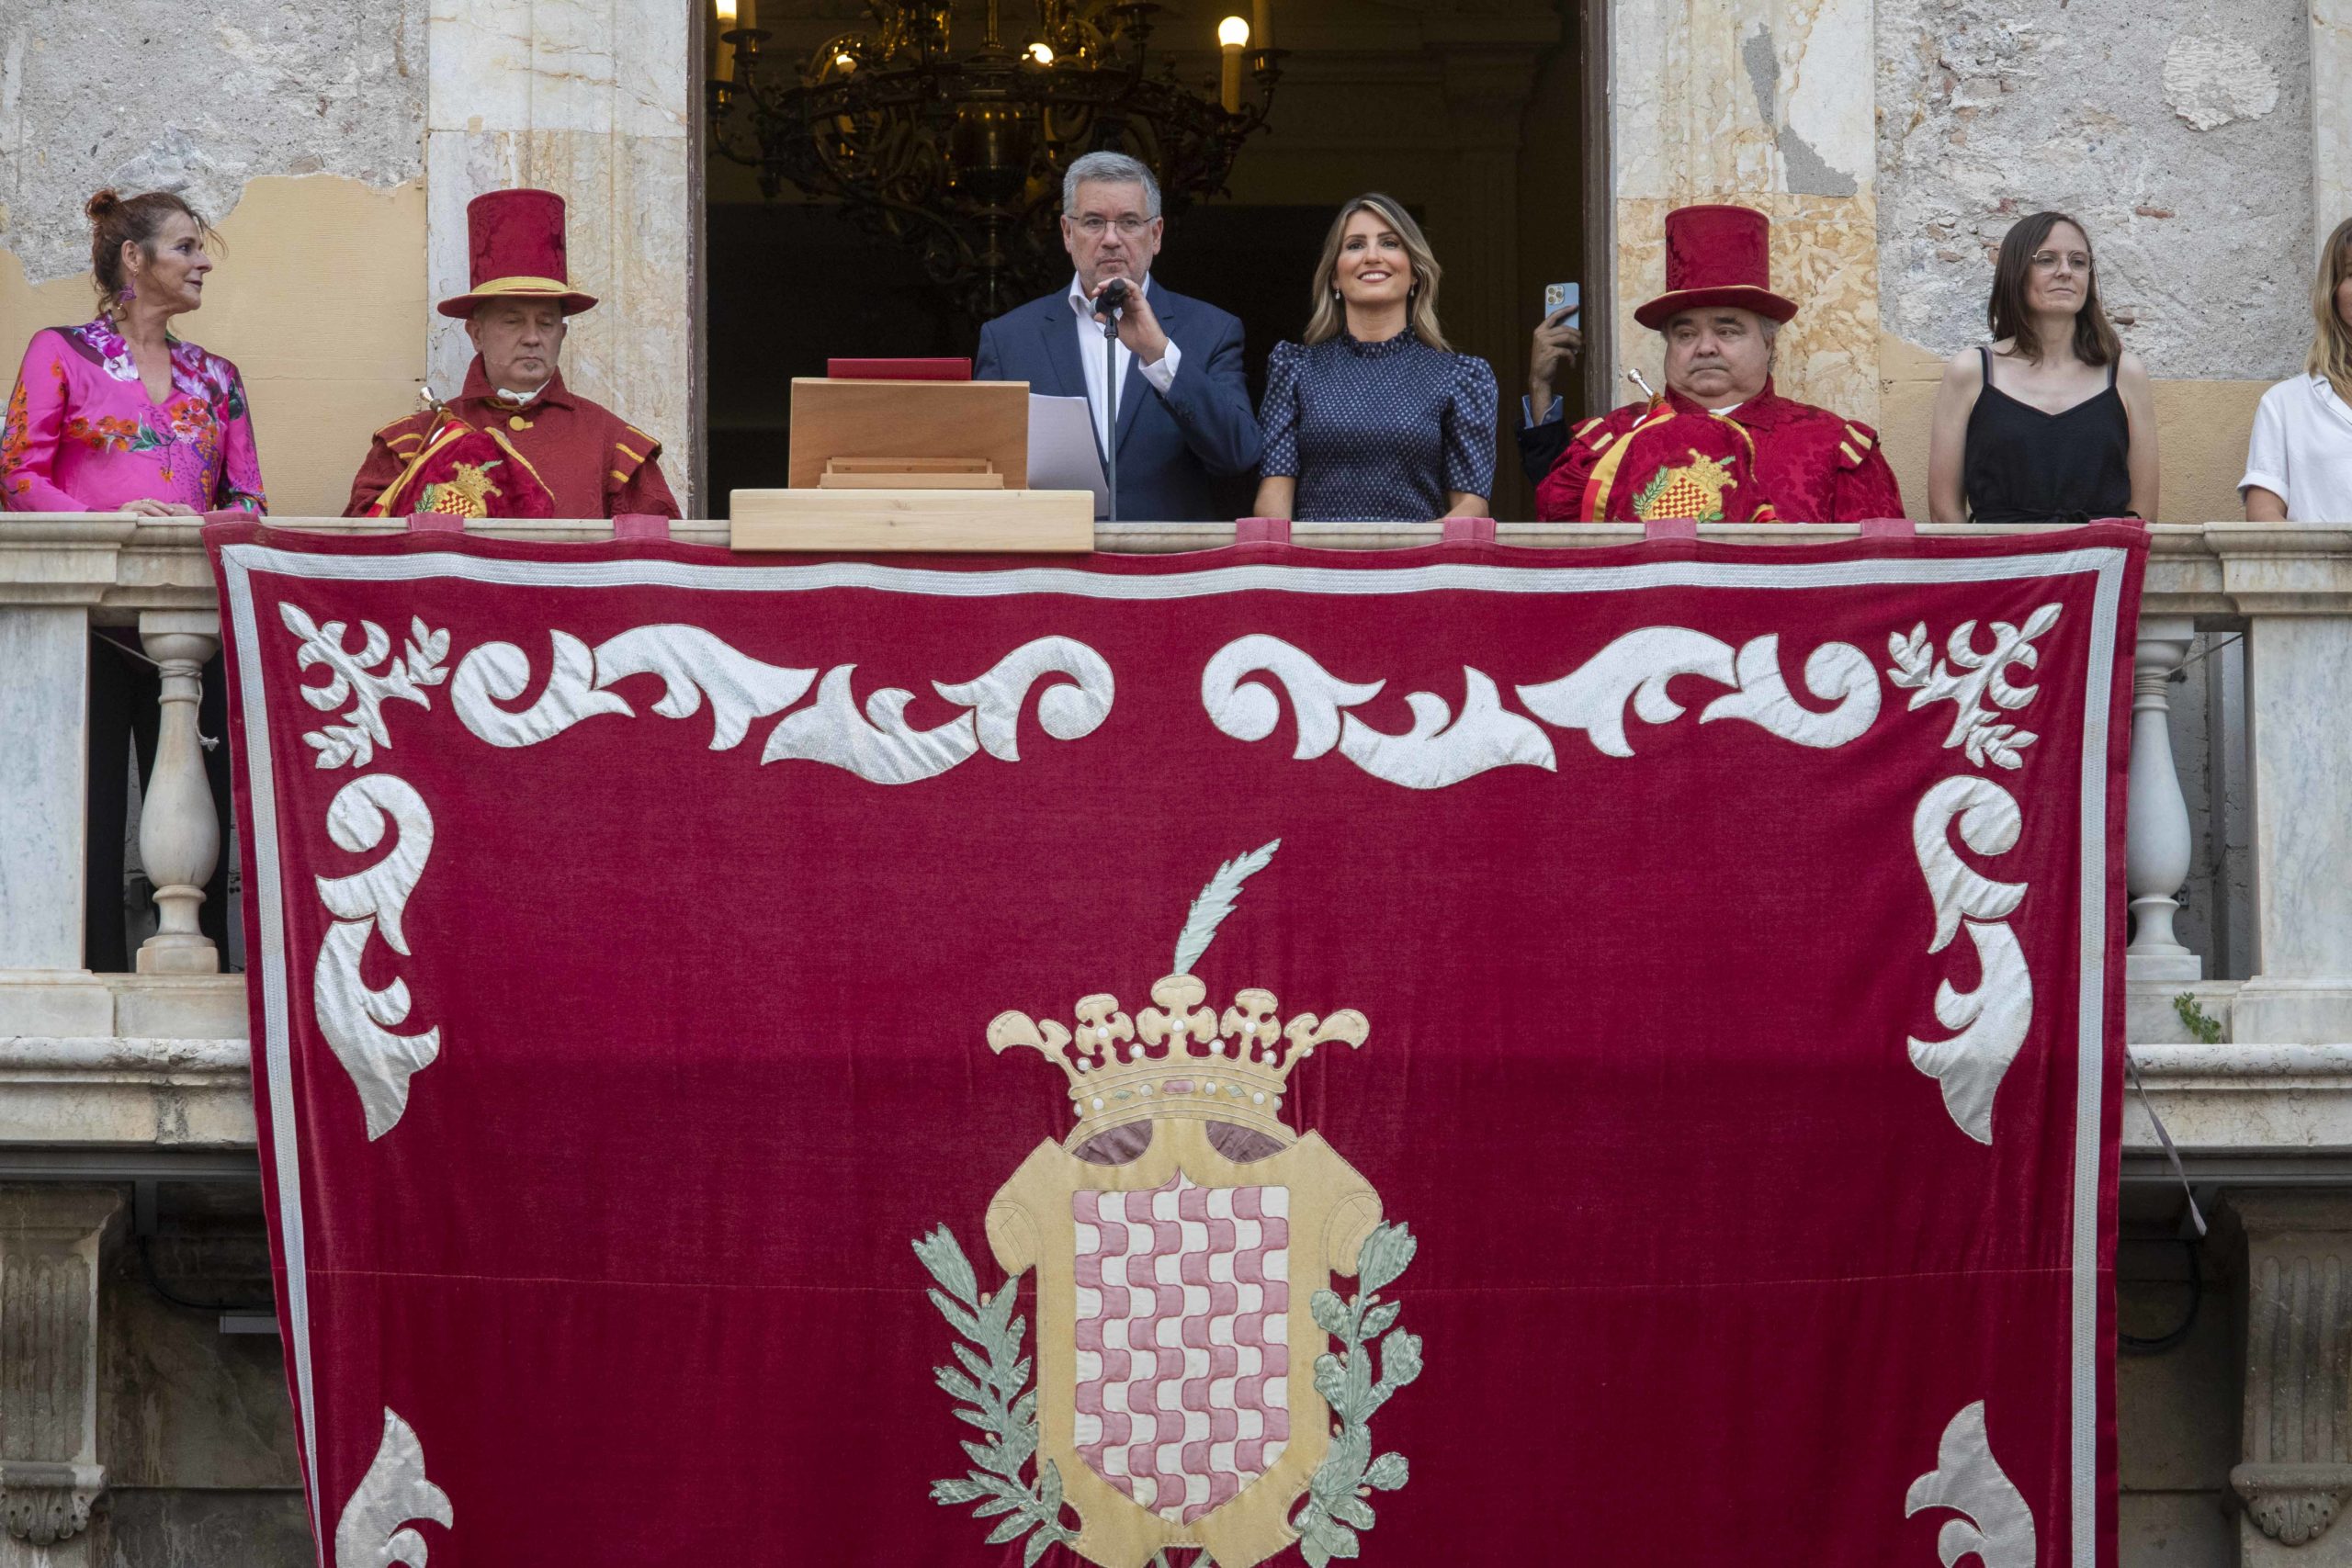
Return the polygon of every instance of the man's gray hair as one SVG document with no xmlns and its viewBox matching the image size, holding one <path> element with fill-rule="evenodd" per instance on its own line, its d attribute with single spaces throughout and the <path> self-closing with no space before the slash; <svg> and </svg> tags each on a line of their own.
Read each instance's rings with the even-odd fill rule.
<svg viewBox="0 0 2352 1568">
<path fill-rule="evenodd" d="M 1063 183 L 1062 202 L 1065 214 L 1074 207 L 1080 184 L 1087 182 L 1139 184 L 1144 189 L 1147 218 L 1156 220 L 1161 216 L 1161 196 L 1158 181 L 1148 164 L 1127 154 L 1100 150 L 1080 157 L 1068 167 Z"/>
</svg>

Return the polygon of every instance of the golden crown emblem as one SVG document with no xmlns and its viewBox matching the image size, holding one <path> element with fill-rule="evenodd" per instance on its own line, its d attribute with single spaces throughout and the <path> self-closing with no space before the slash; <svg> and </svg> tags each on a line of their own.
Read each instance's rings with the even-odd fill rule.
<svg viewBox="0 0 2352 1568">
<path fill-rule="evenodd" d="M 1286 1145 L 1296 1137 L 1279 1116 L 1290 1074 L 1319 1046 L 1338 1041 L 1360 1048 L 1369 1033 L 1364 1015 L 1346 1008 L 1323 1018 L 1309 1011 L 1281 1021 L 1276 996 L 1263 988 L 1242 988 L 1221 1013 L 1207 1006 L 1204 982 L 1184 972 L 1162 977 L 1150 987 L 1153 1004 L 1130 1016 L 1110 994 L 1090 994 L 1074 1004 L 1075 1028 L 1009 1010 L 988 1025 L 987 1043 L 997 1054 L 1019 1045 L 1035 1049 L 1063 1068 L 1077 1123 L 1066 1143 L 1075 1148 L 1107 1128 L 1156 1117 L 1184 1117 L 1224 1122 L 1261 1132 Z"/>
<path fill-rule="evenodd" d="M 1218 1122 L 1257 1131 L 1285 1145 L 1296 1138 L 1279 1115 L 1290 1075 L 1317 1046 L 1339 1041 L 1360 1047 L 1369 1033 L 1367 1020 L 1354 1010 L 1340 1010 L 1326 1018 L 1306 1012 L 1281 1022 L 1275 995 L 1262 988 L 1242 988 L 1221 1014 L 1206 1005 L 1206 987 L 1192 971 L 1250 878 L 1265 868 L 1281 844 L 1278 839 L 1223 864 L 1190 907 L 1175 949 L 1174 971 L 1152 985 L 1152 1003 L 1131 1017 L 1109 993 L 1083 996 L 1075 1005 L 1076 1028 L 1008 1010 L 988 1025 L 987 1043 L 998 1055 L 1017 1045 L 1035 1049 L 1063 1068 L 1077 1122 L 1064 1146 L 1076 1150 L 1107 1128 L 1167 1116 Z"/>
</svg>

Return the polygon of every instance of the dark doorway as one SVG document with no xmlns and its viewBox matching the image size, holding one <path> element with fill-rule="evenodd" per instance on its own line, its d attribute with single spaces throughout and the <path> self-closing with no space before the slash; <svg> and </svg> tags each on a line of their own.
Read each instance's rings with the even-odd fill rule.
<svg viewBox="0 0 2352 1568">
<path fill-rule="evenodd" d="M 1231 310 L 1243 321 L 1250 399 L 1259 400 L 1271 346 L 1299 336 L 1308 314 L 1311 274 L 1326 228 L 1341 200 L 1369 188 L 1392 193 L 1420 217 L 1447 269 L 1445 327 L 1459 348 L 1489 359 L 1501 389 L 1493 512 L 1505 518 L 1532 516 L 1532 488 L 1521 475 L 1514 434 L 1543 284 L 1580 278 L 1589 303 L 1607 306 L 1608 256 L 1589 254 L 1606 232 L 1606 156 L 1595 135 L 1586 76 L 1600 58 L 1599 0 L 1494 0 L 1521 18 L 1521 74 L 1493 70 L 1497 93 L 1465 94 L 1456 77 L 1460 42 L 1433 23 L 1423 42 L 1400 34 L 1371 52 L 1316 38 L 1304 27 L 1285 45 L 1299 51 L 1269 131 L 1249 144 L 1233 172 L 1231 192 L 1173 215 L 1154 276 L 1168 287 Z M 910 249 L 870 235 L 831 208 L 796 199 L 763 200 L 748 170 L 715 156 L 707 165 L 705 255 L 708 466 L 706 507 L 714 518 L 729 515 L 730 491 L 786 483 L 791 378 L 823 375 L 830 357 L 970 356 L 980 322 L 961 317 Z M 1607 344 L 1596 343 L 1584 377 L 1561 378 L 1572 418 L 1597 389 L 1605 405 Z M 784 28 L 796 47 L 816 47 L 821 27 L 797 12 L 763 6 L 763 26 Z M 1244 479 L 1229 498 L 1236 515 L 1247 511 L 1254 486 Z M 1498 109 L 1517 127 L 1516 139 L 1494 135 Z M 1604 329 L 1608 310 L 1588 310 L 1588 326 Z M 1366 120 L 1367 94 L 1382 111 Z"/>
</svg>

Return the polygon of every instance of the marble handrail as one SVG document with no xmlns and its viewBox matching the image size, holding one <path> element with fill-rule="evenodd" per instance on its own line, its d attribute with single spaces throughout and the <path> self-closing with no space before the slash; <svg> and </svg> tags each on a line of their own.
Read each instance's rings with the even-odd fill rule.
<svg viewBox="0 0 2352 1568">
<path fill-rule="evenodd" d="M 140 610 L 209 609 L 215 600 L 196 521 L 76 513 L 11 513 L 0 522 L 0 605 L 84 604 L 99 622 L 131 625 Z M 2149 612 L 2199 617 L 2262 614 L 2352 615 L 2352 525 L 2224 523 L 2153 525 L 2145 607 Z M 1097 547 L 1109 552 L 1151 554 L 1220 547 L 1235 542 L 1233 523 L 1137 524 L 1098 526 Z M 1293 542 L 1313 547 L 1373 549 L 1437 544 L 1442 532 L 1439 524 L 1305 523 L 1294 525 Z M 1502 523 L 1496 533 L 1501 545 L 1547 548 L 1609 547 L 1638 543 L 1645 533 L 1639 525 Z M 1701 539 L 1763 547 L 1853 538 L 1860 530 L 1852 525 L 1702 525 Z M 596 520 L 495 520 L 469 526 L 475 537 L 580 543 L 611 537 L 611 524 Z M 349 535 L 399 533 L 404 525 L 368 519 L 276 518 L 273 525 Z M 724 521 L 687 520 L 672 526 L 678 542 L 724 546 L 729 531 Z M 1920 525 L 1921 537 L 1981 537 L 1984 526 Z M 2041 532 L 2030 525 L 2001 532 Z"/>
</svg>

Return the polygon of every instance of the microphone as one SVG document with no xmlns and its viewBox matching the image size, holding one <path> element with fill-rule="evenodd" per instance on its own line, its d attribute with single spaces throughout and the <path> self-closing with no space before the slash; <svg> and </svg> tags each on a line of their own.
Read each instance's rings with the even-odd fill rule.
<svg viewBox="0 0 2352 1568">
<path fill-rule="evenodd" d="M 1114 318 L 1125 308 L 1128 302 L 1128 284 L 1123 279 L 1114 278 L 1104 287 L 1097 297 L 1094 303 L 1095 314 Z M 1115 321 L 1106 322 L 1106 331 L 1115 332 L 1116 326 Z"/>
</svg>

